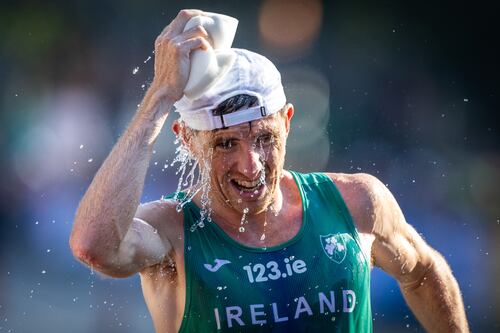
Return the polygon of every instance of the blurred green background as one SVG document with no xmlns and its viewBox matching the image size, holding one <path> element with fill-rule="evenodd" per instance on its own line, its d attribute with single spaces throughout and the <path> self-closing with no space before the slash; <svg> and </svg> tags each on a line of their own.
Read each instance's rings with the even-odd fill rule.
<svg viewBox="0 0 500 333">
<path fill-rule="evenodd" d="M 233 47 L 248 48 L 271 58 L 282 72 L 287 97 L 297 107 L 288 148 L 286 167 L 301 171 L 366 172 L 377 176 L 392 190 L 407 218 L 430 244 L 447 258 L 459 282 L 473 332 L 498 332 L 500 328 L 499 252 L 500 248 L 499 131 L 497 119 L 499 92 L 497 8 L 487 3 L 379 1 L 371 4 L 362 1 L 276 0 L 254 1 L 1 1 L 0 8 L 0 118 L 1 187 L 0 260 L 0 332 L 154 332 L 141 292 L 138 276 L 122 280 L 108 279 L 89 271 L 72 257 L 68 244 L 73 216 L 79 201 L 92 178 L 133 115 L 152 77 L 152 49 L 156 36 L 182 8 L 195 8 L 232 15 L 240 21 Z M 395 281 L 376 268 L 371 282 L 375 332 L 424 332 L 403 301 Z M 175 170 L 170 167 L 175 146 L 167 124 L 162 132 L 148 172 L 143 201 L 153 200 L 176 189 Z"/>
</svg>

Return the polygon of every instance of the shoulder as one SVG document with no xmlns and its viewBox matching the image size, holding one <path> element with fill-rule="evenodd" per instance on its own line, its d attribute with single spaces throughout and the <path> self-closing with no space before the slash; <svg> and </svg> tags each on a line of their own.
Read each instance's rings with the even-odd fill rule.
<svg viewBox="0 0 500 333">
<path fill-rule="evenodd" d="M 158 200 L 142 203 L 138 206 L 135 217 L 143 219 L 148 221 L 151 220 L 155 220 L 159 218 L 168 217 L 176 218 L 177 213 L 176 208 L 177 201 L 170 199 L 161 199 Z"/>
<path fill-rule="evenodd" d="M 388 188 L 376 177 L 372 175 L 364 173 L 349 174 L 339 173 L 327 173 L 337 187 L 343 198 L 359 231 L 363 233 L 373 233 L 378 226 L 377 224 L 384 220 L 381 218 L 395 209 L 400 209 Z"/>
</svg>

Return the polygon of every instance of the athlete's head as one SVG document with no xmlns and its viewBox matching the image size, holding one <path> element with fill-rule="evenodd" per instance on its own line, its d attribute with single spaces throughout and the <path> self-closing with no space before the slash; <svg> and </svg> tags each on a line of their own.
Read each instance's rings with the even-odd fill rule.
<svg viewBox="0 0 500 333">
<path fill-rule="evenodd" d="M 213 204 L 226 205 L 240 212 L 248 208 L 250 214 L 259 213 L 266 209 L 276 197 L 284 164 L 286 140 L 294 110 L 292 105 L 286 102 L 279 72 L 267 58 L 247 50 L 233 49 L 236 54 L 234 63 L 225 75 L 199 98 L 193 101 L 184 97 L 175 104 L 176 110 L 180 115 L 180 119 L 173 124 L 173 131 L 181 137 L 183 143 L 198 161 L 208 160 L 210 168 L 211 198 Z"/>
</svg>

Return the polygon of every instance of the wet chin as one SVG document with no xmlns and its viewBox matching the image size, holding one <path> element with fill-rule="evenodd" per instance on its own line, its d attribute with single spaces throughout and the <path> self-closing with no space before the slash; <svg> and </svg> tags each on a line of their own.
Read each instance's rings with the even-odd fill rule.
<svg viewBox="0 0 500 333">
<path fill-rule="evenodd" d="M 262 185 L 263 187 L 258 190 L 257 193 L 252 193 L 255 191 L 242 191 L 232 184 L 226 188 L 224 192 L 226 192 L 226 197 L 229 201 L 228 204 L 232 207 L 241 212 L 246 208 L 248 208 L 250 214 L 256 214 L 261 212 L 265 210 L 271 204 L 272 200 L 272 195 L 270 190 L 267 185 Z"/>
</svg>

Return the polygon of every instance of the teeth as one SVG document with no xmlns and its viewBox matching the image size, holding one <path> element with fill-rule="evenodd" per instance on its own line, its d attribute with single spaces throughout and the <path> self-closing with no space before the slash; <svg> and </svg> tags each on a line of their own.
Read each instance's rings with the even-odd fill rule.
<svg viewBox="0 0 500 333">
<path fill-rule="evenodd" d="M 235 179 L 234 181 L 240 186 L 248 188 L 253 188 L 261 184 L 260 179 L 255 180 L 251 182 L 248 181 L 238 180 Z"/>
</svg>

